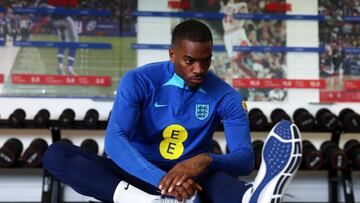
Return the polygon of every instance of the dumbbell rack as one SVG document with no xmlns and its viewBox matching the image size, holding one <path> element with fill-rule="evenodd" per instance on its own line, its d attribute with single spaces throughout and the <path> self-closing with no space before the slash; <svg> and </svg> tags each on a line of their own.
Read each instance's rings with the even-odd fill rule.
<svg viewBox="0 0 360 203">
<path fill-rule="evenodd" d="M 328 173 L 329 189 L 329 201 L 330 203 L 334 203 L 338 202 L 338 192 L 337 194 L 338 188 L 338 182 L 341 181 L 343 186 L 344 191 L 344 198 L 346 203 L 353 203 L 355 202 L 353 189 L 352 182 L 351 172 L 348 167 L 341 171 L 341 175 L 339 176 L 338 172 L 334 170 L 329 169 Z M 341 135 L 344 131 L 341 129 L 337 129 L 331 133 L 331 141 L 335 142 L 338 146 L 340 139 Z"/>
<path fill-rule="evenodd" d="M 44 169 L 43 179 L 42 190 L 41 202 L 44 203 L 52 203 L 52 202 L 56 203 L 60 202 L 60 182 L 51 175 L 48 171 Z M 50 128 L 52 140 L 52 144 L 60 140 L 61 138 L 61 132 L 58 126 L 51 126 Z"/>
<path fill-rule="evenodd" d="M 354 203 L 354 194 L 352 184 L 351 170 L 347 169 L 341 171 L 341 174 L 338 174 L 338 171 L 334 171 L 329 169 L 328 173 L 329 195 L 328 199 L 330 203 L 337 202 L 339 198 L 337 193 L 339 180 L 343 183 L 345 203 Z M 61 198 L 61 191 L 60 182 L 54 178 L 44 169 L 43 176 L 41 203 L 59 203 Z M 61 129 L 82 130 L 90 130 L 82 121 L 74 121 L 73 125 L 69 128 L 61 128 L 56 120 L 50 120 L 48 125 L 46 129 L 50 130 L 51 134 L 51 138 L 53 143 L 61 139 Z M 331 140 L 338 144 L 343 131 L 341 129 L 331 132 Z M 29 120 L 25 120 L 21 129 L 40 129 L 35 127 L 33 121 Z M 97 125 L 90 129 L 97 130 L 102 130 L 106 129 L 107 121 L 99 121 Z M 13 127 L 8 124 L 7 120 L 0 120 L 0 129 L 19 129 Z M 265 131 L 269 131 L 274 125 L 270 123 Z M 223 131 L 223 127 L 221 124 L 217 129 L 217 131 Z M 313 132 L 321 132 L 319 128 L 315 128 Z M 251 131 L 257 131 L 256 129 Z"/>
<path fill-rule="evenodd" d="M 24 120 L 23 124 L 20 129 L 46 129 L 50 130 L 52 143 L 55 143 L 61 139 L 61 129 L 82 130 L 105 130 L 107 126 L 108 121 L 99 121 L 96 126 L 89 127 L 85 125 L 83 121 L 79 121 L 75 120 L 71 127 L 63 128 L 60 127 L 57 120 L 50 120 L 46 128 L 37 128 L 33 120 Z M 43 169 L 42 191 L 41 198 L 41 203 L 61 203 L 61 183 L 48 172 L 47 170 Z M 19 129 L 13 126 L 10 126 L 7 120 L 0 120 L 0 129 Z"/>
</svg>

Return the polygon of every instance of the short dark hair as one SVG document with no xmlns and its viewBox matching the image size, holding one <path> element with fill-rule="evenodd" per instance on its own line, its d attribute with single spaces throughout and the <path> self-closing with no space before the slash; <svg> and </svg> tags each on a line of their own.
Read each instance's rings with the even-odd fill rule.
<svg viewBox="0 0 360 203">
<path fill-rule="evenodd" d="M 172 45 L 174 45 L 179 41 L 183 40 L 187 40 L 195 42 L 206 42 L 211 41 L 212 43 L 212 35 L 210 29 L 203 23 L 199 21 L 192 19 L 181 22 L 174 29 L 172 33 Z"/>
</svg>

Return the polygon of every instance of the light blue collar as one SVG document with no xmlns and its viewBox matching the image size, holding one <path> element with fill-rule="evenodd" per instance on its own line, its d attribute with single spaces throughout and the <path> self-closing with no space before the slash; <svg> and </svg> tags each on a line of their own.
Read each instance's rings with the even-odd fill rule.
<svg viewBox="0 0 360 203">
<path fill-rule="evenodd" d="M 175 86 L 181 88 L 189 89 L 188 85 L 187 87 L 184 80 L 174 72 L 174 73 L 171 79 L 161 86 L 166 86 L 170 85 Z M 200 87 L 197 91 L 199 91 L 205 94 L 207 93 Z"/>
</svg>

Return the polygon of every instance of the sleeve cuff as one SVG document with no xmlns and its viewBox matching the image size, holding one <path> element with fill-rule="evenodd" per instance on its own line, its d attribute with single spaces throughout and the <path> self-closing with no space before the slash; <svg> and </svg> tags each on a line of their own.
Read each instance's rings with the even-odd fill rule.
<svg viewBox="0 0 360 203">
<path fill-rule="evenodd" d="M 224 164 L 223 161 L 222 156 L 224 155 L 218 154 L 214 154 L 210 153 L 208 154 L 212 159 L 212 161 L 209 167 L 210 170 L 220 170 L 222 169 Z"/>
</svg>

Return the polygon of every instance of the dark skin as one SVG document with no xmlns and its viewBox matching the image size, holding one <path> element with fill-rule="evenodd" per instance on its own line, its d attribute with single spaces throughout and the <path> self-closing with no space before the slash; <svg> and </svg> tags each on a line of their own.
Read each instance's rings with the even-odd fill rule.
<svg viewBox="0 0 360 203">
<path fill-rule="evenodd" d="M 211 63 L 212 53 L 212 41 L 204 42 L 195 42 L 184 39 L 173 45 L 169 50 L 170 61 L 174 64 L 176 74 L 181 77 L 190 88 L 195 90 L 200 86 L 208 71 Z M 184 199 L 188 199 L 195 194 L 196 191 L 202 191 L 202 187 L 192 179 L 200 175 L 205 172 L 212 161 L 212 158 L 206 154 L 200 154 L 183 161 L 175 165 L 161 180 L 158 186 L 162 194 L 175 197 L 178 201 L 182 201 Z"/>
</svg>

